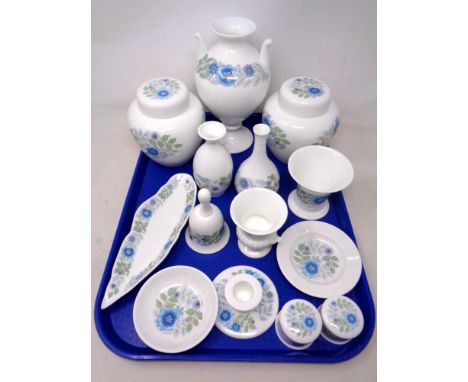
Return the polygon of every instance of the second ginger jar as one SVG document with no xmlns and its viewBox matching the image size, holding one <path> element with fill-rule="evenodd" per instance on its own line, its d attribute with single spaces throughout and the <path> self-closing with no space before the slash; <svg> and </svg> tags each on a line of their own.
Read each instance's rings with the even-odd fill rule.
<svg viewBox="0 0 468 382">
<path fill-rule="evenodd" d="M 222 144 L 232 153 L 241 152 L 249 148 L 253 140 L 251 132 L 242 125 L 243 120 L 253 113 L 266 96 L 270 83 L 270 74 L 268 52 L 268 47 L 272 42 L 269 38 L 263 42 L 260 52 L 246 40 L 256 29 L 256 24 L 251 20 L 240 17 L 224 17 L 215 20 L 211 26 L 211 30 L 218 38 L 218 42 L 209 48 L 200 34 L 196 34 L 200 44 L 197 66 L 195 72 L 195 83 L 200 98 L 212 113 L 221 120 L 226 127 L 227 133 Z"/>
<path fill-rule="evenodd" d="M 334 136 L 340 123 L 339 110 L 331 95 L 330 88 L 323 82 L 310 77 L 294 77 L 284 82 L 279 91 L 275 92 L 267 101 L 264 108 L 262 121 L 272 129 L 268 139 L 268 146 L 274 156 L 283 163 L 287 163 L 292 153 L 299 148 L 310 145 L 320 145 L 329 146 L 331 140 Z"/>
</svg>

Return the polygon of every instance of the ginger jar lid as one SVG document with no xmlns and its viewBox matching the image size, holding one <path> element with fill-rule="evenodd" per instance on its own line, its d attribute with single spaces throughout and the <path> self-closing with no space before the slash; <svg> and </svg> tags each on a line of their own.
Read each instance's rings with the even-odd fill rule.
<svg viewBox="0 0 468 382">
<path fill-rule="evenodd" d="M 327 111 L 331 100 L 331 95 L 330 88 L 323 82 L 314 78 L 301 76 L 289 79 L 283 83 L 279 91 L 279 102 L 281 107 L 288 113 L 298 117 L 308 118 L 320 116 Z"/>
<path fill-rule="evenodd" d="M 159 77 L 148 80 L 138 88 L 136 97 L 140 110 L 149 117 L 156 118 L 171 118 L 181 114 L 188 108 L 189 102 L 189 93 L 187 87 L 180 81 L 174 78 L 166 77 Z"/>
<path fill-rule="evenodd" d="M 315 306 L 306 300 L 300 299 L 295 299 L 287 302 L 283 307 L 280 314 L 280 323 L 284 333 L 292 341 L 297 344 L 308 344 L 313 342 L 320 335 L 322 327 L 322 320 L 319 312 Z"/>
<path fill-rule="evenodd" d="M 357 337 L 362 332 L 364 325 L 364 318 L 361 310 L 355 302 L 349 298 L 344 296 L 337 296 L 326 299 L 320 308 L 322 316 L 323 324 L 330 333 L 341 339 L 351 339 Z"/>
</svg>

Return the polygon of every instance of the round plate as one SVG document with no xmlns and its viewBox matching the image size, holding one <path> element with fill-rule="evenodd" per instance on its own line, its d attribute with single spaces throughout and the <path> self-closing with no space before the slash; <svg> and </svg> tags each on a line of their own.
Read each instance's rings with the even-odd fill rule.
<svg viewBox="0 0 468 382">
<path fill-rule="evenodd" d="M 141 288 L 136 298 L 133 311 L 133 319 L 136 331 L 143 342 L 154 350 L 166 353 L 178 353 L 189 349 L 197 345 L 209 334 L 216 320 L 218 305 L 216 292 L 210 279 L 202 272 L 192 267 L 182 266 L 174 266 L 162 270 L 150 278 Z"/>
<path fill-rule="evenodd" d="M 293 225 L 284 232 L 277 247 L 277 260 L 282 273 L 291 284 L 302 292 L 314 297 L 325 298 L 345 294 L 354 288 L 360 277 L 362 269 L 362 262 L 357 248 L 353 241 L 341 230 L 330 224 L 318 221 L 305 221 Z"/>
<path fill-rule="evenodd" d="M 223 271 L 213 280 L 218 296 L 219 302 L 218 313 L 216 321 L 216 327 L 225 334 L 231 337 L 241 339 L 247 339 L 256 337 L 268 330 L 275 321 L 279 305 L 279 300 L 277 291 L 273 283 L 269 277 L 261 271 L 253 267 L 245 266 L 234 266 Z M 247 312 L 240 312 L 232 308 L 227 302 L 224 295 L 224 289 L 226 284 L 231 277 L 239 273 L 243 273 L 255 276 L 262 286 L 263 295 L 260 303 L 254 310 Z"/>
</svg>

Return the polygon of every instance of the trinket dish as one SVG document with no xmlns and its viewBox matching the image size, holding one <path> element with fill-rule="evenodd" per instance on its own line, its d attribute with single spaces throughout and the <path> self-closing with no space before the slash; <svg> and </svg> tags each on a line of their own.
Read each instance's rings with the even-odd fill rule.
<svg viewBox="0 0 468 382">
<path fill-rule="evenodd" d="M 334 344 L 340 345 L 348 343 L 352 339 L 358 336 L 362 331 L 364 327 L 364 318 L 361 310 L 355 302 L 346 296 L 335 296 L 327 299 L 319 308 L 319 310 L 322 316 L 323 323 L 321 335 L 328 341 Z"/>
<path fill-rule="evenodd" d="M 291 176 L 297 184 L 296 189 L 290 193 L 288 200 L 288 204 L 292 212 L 299 217 L 308 220 L 317 220 L 325 216 L 329 210 L 329 204 L 328 199 L 330 194 L 343 190 L 351 183 L 354 175 L 353 167 L 349 160 L 342 154 L 336 150 L 322 146 L 305 146 L 295 151 L 288 160 L 288 169 Z"/>
<path fill-rule="evenodd" d="M 160 188 L 156 194 L 142 203 L 135 213 L 131 229 L 123 241 L 113 267 L 111 277 L 109 281 L 100 308 L 105 309 L 136 286 L 139 282 L 153 271 L 165 258 L 178 238 L 181 230 L 185 224 L 194 205 L 196 186 L 192 176 L 181 173 L 172 176 L 165 185 Z"/>
<path fill-rule="evenodd" d="M 292 285 L 301 291 L 311 296 L 322 298 L 345 294 L 354 288 L 360 277 L 362 269 L 362 261 L 358 250 L 355 244 L 344 232 L 332 225 L 324 222 L 310 221 L 304 221 L 293 225 L 284 232 L 277 247 L 277 259 L 281 272 Z"/>
<path fill-rule="evenodd" d="M 198 196 L 200 204 L 195 207 L 191 213 L 189 219 L 189 225 L 186 230 L 185 237 L 187 244 L 190 248 L 196 252 L 203 254 L 211 254 L 219 251 L 224 248 L 228 241 L 230 236 L 230 232 L 229 227 L 224 220 L 221 212 L 218 207 L 211 203 L 211 194 L 208 189 L 204 188 L 199 191 Z"/>
<path fill-rule="evenodd" d="M 141 288 L 135 300 L 133 311 L 133 320 L 137 334 L 143 342 L 154 350 L 166 353 L 178 353 L 192 348 L 201 342 L 209 333 L 213 327 L 217 316 L 218 304 L 216 292 L 210 279 L 202 272 L 192 267 L 184 266 L 173 266 L 162 270 L 151 277 Z"/>
<path fill-rule="evenodd" d="M 249 339 L 259 336 L 269 329 L 275 320 L 279 304 L 279 300 L 277 291 L 273 283 L 269 277 L 261 271 L 252 267 L 242 265 L 232 267 L 225 270 L 216 277 L 213 282 L 215 286 L 219 301 L 218 314 L 216 321 L 216 327 L 222 332 L 231 337 L 241 339 Z M 261 295 L 258 287 L 261 286 Z M 236 306 L 230 305 L 229 301 Z"/>
<path fill-rule="evenodd" d="M 314 305 L 307 301 L 302 299 L 295 299 L 287 302 L 283 307 L 276 318 L 275 327 L 278 337 L 285 346 L 295 350 L 302 350 L 308 348 L 320 335 L 322 328 L 322 321 L 320 313 Z"/>
</svg>

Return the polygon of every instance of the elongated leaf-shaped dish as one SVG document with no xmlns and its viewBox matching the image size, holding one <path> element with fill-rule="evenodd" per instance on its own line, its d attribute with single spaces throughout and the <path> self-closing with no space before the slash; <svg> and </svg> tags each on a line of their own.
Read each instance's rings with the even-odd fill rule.
<svg viewBox="0 0 468 382">
<path fill-rule="evenodd" d="M 166 184 L 160 188 L 156 194 L 141 204 L 135 214 L 130 232 L 123 241 L 120 248 L 112 270 L 111 278 L 109 282 L 100 309 L 105 309 L 131 290 L 161 263 L 169 253 L 184 226 L 195 203 L 196 186 L 192 177 L 187 174 L 181 173 L 172 176 Z"/>
</svg>

